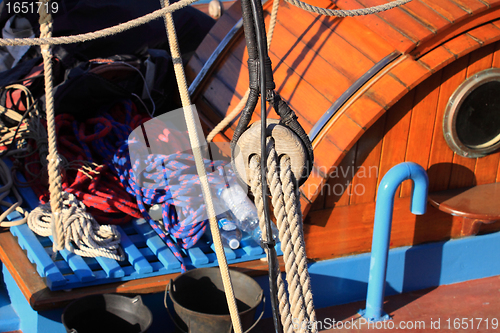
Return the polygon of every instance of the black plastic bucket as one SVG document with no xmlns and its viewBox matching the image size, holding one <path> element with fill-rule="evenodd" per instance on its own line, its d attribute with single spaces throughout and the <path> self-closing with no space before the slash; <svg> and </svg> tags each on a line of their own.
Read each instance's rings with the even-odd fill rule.
<svg viewBox="0 0 500 333">
<path fill-rule="evenodd" d="M 220 272 L 218 267 L 195 269 L 184 273 L 179 276 L 168 285 L 165 297 L 165 305 L 168 311 L 166 296 L 170 295 L 176 313 L 180 320 L 171 316 L 179 332 L 200 333 L 228 333 L 232 331 L 232 325 Z M 262 311 L 258 319 L 254 322 L 255 313 L 258 305 L 264 301 L 263 291 L 256 281 L 244 274 L 230 269 L 231 279 L 243 330 L 249 331 L 261 318 L 266 304 L 262 304 Z"/>
<path fill-rule="evenodd" d="M 62 317 L 62 322 L 68 333 L 107 333 L 111 332 L 130 333 L 139 333 L 146 332 L 152 323 L 152 315 L 150 310 L 144 305 L 140 296 L 132 298 L 120 295 L 110 294 L 94 295 L 81 298 L 74 301 L 67 306 L 63 312 Z"/>
</svg>

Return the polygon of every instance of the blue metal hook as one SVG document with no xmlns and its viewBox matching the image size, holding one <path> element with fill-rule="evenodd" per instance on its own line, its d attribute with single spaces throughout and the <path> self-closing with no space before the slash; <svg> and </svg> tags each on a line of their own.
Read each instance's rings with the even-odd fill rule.
<svg viewBox="0 0 500 333">
<path fill-rule="evenodd" d="M 369 321 L 379 321 L 389 319 L 389 316 L 383 312 L 382 308 L 385 289 L 386 272 L 393 212 L 395 194 L 397 189 L 402 182 L 409 179 L 413 180 L 411 207 L 410 208 L 411 212 L 416 215 L 421 215 L 426 212 L 428 188 L 428 177 L 426 171 L 418 164 L 411 162 L 405 162 L 395 166 L 389 170 L 383 178 L 379 186 L 376 205 L 371 257 L 367 296 L 366 309 L 361 311 L 360 314 Z"/>
</svg>

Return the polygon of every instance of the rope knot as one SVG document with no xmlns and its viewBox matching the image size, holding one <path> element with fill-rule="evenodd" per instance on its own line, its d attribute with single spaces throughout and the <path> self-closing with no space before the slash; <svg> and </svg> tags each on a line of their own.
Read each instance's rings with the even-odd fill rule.
<svg viewBox="0 0 500 333">
<path fill-rule="evenodd" d="M 86 206 L 72 194 L 67 192 L 63 192 L 62 199 L 62 211 L 51 213 L 50 204 L 45 204 L 38 207 L 31 212 L 28 217 L 28 227 L 40 236 L 50 236 L 54 234 L 52 228 L 56 225 L 58 218 L 63 226 L 64 246 L 54 249 L 59 250 L 65 249 L 83 257 L 94 257 L 101 256 L 121 261 L 125 258 L 124 254 L 119 245 L 121 236 L 115 225 L 99 225 L 92 216 L 86 210 Z"/>
</svg>

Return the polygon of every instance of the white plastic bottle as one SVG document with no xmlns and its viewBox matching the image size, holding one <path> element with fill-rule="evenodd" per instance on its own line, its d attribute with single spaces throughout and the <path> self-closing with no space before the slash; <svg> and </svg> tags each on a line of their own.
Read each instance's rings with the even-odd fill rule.
<svg viewBox="0 0 500 333">
<path fill-rule="evenodd" d="M 232 249 L 237 249 L 240 245 L 241 240 L 242 236 L 242 232 L 237 228 L 236 229 L 228 231 L 226 230 L 220 229 L 221 240 L 224 247 L 228 247 Z"/>
<path fill-rule="evenodd" d="M 236 181 L 232 181 L 229 187 L 224 188 L 219 191 L 219 196 L 222 200 L 228 209 L 230 209 L 236 219 L 235 220 L 236 226 L 244 232 L 248 233 L 259 245 L 261 240 L 261 231 L 259 227 L 259 220 L 257 210 L 254 204 L 248 197 L 246 193 Z M 279 233 L 274 223 L 271 223 L 273 238 L 277 241 Z"/>
</svg>

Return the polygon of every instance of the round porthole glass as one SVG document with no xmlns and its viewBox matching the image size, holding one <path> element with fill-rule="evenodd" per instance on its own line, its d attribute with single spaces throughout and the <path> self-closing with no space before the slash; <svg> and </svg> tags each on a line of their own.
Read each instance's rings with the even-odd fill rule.
<svg viewBox="0 0 500 333">
<path fill-rule="evenodd" d="M 500 69 L 495 68 L 482 71 L 469 78 L 460 85 L 450 98 L 446 108 L 443 123 L 443 131 L 446 141 L 452 150 L 461 156 L 474 158 L 484 156 L 494 151 L 500 147 Z"/>
</svg>

